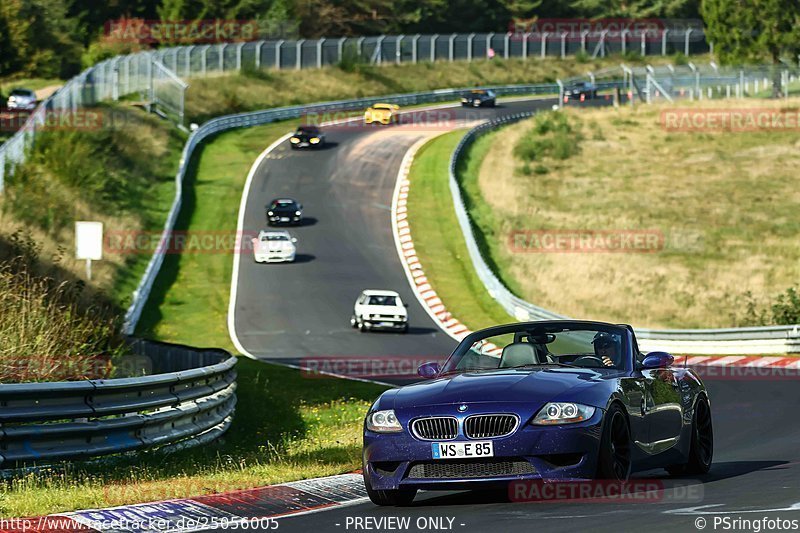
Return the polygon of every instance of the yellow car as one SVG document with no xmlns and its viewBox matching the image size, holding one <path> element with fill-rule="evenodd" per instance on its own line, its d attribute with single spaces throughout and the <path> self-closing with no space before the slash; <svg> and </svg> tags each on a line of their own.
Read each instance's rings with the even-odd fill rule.
<svg viewBox="0 0 800 533">
<path fill-rule="evenodd" d="M 399 120 L 398 113 L 400 106 L 394 104 L 384 103 L 376 103 L 370 107 L 365 111 L 364 118 L 365 124 L 371 124 L 375 122 L 386 125 L 393 123 L 397 123 Z"/>
</svg>

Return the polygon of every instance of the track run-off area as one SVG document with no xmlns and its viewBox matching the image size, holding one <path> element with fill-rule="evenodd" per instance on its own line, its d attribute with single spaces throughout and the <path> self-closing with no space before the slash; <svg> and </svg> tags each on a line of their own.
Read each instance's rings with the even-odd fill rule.
<svg viewBox="0 0 800 533">
<path fill-rule="evenodd" d="M 442 108 L 453 124 L 430 126 L 412 118 L 400 126 L 365 127 L 358 121 L 325 126 L 328 146 L 321 150 L 293 151 L 285 139 L 264 152 L 252 169 L 242 200 L 239 231 L 247 234 L 265 227 L 265 205 L 274 198 L 288 196 L 304 203 L 305 224 L 289 230 L 298 238 L 298 256 L 295 264 L 260 265 L 245 254 L 235 261 L 229 328 L 236 347 L 254 358 L 298 366 L 306 357 L 410 359 L 414 365 L 450 354 L 457 342 L 440 329 L 415 297 L 401 262 L 392 229 L 391 205 L 400 166 L 407 151 L 421 140 L 450 129 L 508 114 L 553 107 L 554 99 L 499 102 L 497 109 Z M 420 492 L 411 508 L 379 508 L 360 498 L 345 506 L 323 506 L 318 510 L 279 518 L 280 531 L 385 531 L 400 530 L 529 531 L 618 530 L 680 531 L 719 530 L 737 520 L 800 520 L 800 434 L 793 420 L 800 407 L 800 390 L 796 379 L 738 378 L 705 378 L 711 397 L 715 437 L 715 457 L 710 475 L 678 482 L 699 484 L 700 498 L 688 501 L 675 490 L 656 501 L 510 503 L 505 492 Z M 366 288 L 397 290 L 408 305 L 410 333 L 359 333 L 348 324 L 355 298 Z M 673 484 L 664 471 L 651 471 L 634 476 Z"/>
</svg>

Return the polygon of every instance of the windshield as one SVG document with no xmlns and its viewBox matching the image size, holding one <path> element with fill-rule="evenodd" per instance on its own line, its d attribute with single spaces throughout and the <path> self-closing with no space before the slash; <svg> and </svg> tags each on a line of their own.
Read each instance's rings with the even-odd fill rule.
<svg viewBox="0 0 800 533">
<path fill-rule="evenodd" d="M 285 235 L 275 234 L 268 234 L 270 235 L 265 235 L 262 237 L 262 241 L 289 241 L 289 237 Z"/>
<path fill-rule="evenodd" d="M 368 297 L 367 305 L 393 306 L 397 305 L 395 296 L 377 295 L 373 295 Z"/>
<path fill-rule="evenodd" d="M 550 365 L 589 368 L 601 368 L 624 369 L 624 328 L 611 326 L 595 328 L 583 325 L 557 326 L 540 326 L 529 324 L 519 324 L 503 328 L 491 328 L 495 330 L 500 329 L 503 333 L 486 336 L 471 336 L 462 342 L 444 366 L 443 373 L 458 373 L 472 371 L 511 368 L 524 368 Z"/>
<path fill-rule="evenodd" d="M 317 128 L 313 127 L 299 127 L 296 133 L 300 135 L 314 135 L 318 134 L 319 130 Z"/>
<path fill-rule="evenodd" d="M 271 206 L 271 209 L 283 209 L 292 208 L 296 205 L 294 201 L 286 200 L 279 200 L 274 202 L 273 202 Z"/>
<path fill-rule="evenodd" d="M 380 110 L 391 110 L 392 108 L 393 107 L 389 104 L 375 104 L 373 107 L 373 109 Z"/>
<path fill-rule="evenodd" d="M 11 96 L 18 96 L 34 98 L 34 94 L 32 91 L 23 89 L 16 89 L 11 91 Z"/>
</svg>

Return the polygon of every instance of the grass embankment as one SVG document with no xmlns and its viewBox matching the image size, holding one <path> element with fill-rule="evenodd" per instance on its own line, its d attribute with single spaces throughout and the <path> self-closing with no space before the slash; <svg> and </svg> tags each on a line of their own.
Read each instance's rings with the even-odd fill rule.
<svg viewBox="0 0 800 533">
<path fill-rule="evenodd" d="M 409 174 L 408 220 L 415 247 L 422 266 L 435 291 L 446 304 L 449 312 L 472 330 L 512 321 L 510 317 L 498 303 L 492 299 L 475 272 L 457 221 L 448 183 L 448 171 L 450 156 L 466 131 L 458 130 L 435 138 L 423 146 L 416 155 Z M 471 158 L 467 165 L 466 172 L 475 172 L 477 168 L 474 163 L 488 146 L 478 141 Z"/>
<path fill-rule="evenodd" d="M 186 115 L 190 121 L 200 123 L 220 114 L 249 111 L 281 106 L 446 88 L 509 84 L 554 83 L 557 78 L 586 75 L 587 70 L 598 70 L 609 67 L 618 67 L 621 61 L 629 65 L 662 64 L 673 62 L 673 57 L 651 57 L 645 58 L 614 56 L 590 61 L 573 57 L 566 58 L 496 59 L 468 62 L 464 61 L 372 66 L 363 63 L 304 70 L 254 70 L 238 75 L 192 79 L 187 93 Z M 700 62 L 704 58 L 692 58 Z"/>
<path fill-rule="evenodd" d="M 774 299 L 800 280 L 800 249 L 795 245 L 798 231 L 796 173 L 800 155 L 794 130 L 694 132 L 668 131 L 661 125 L 661 111 L 682 107 L 709 109 L 741 107 L 736 101 L 705 102 L 599 110 L 566 110 L 567 128 L 544 116 L 514 125 L 487 136 L 472 149 L 471 157 L 482 160 L 478 175 L 466 173 L 462 180 L 473 218 L 497 273 L 514 292 L 527 300 L 570 316 L 628 322 L 644 327 L 719 327 L 797 321 L 796 297 L 791 291 Z M 521 229 L 547 232 L 552 230 L 633 232 L 650 230 L 661 236 L 662 245 L 650 253 L 524 253 L 537 250 L 527 240 L 522 250 L 511 245 L 510 236 Z M 797 103 L 749 101 L 746 106 L 796 110 Z"/>
</svg>

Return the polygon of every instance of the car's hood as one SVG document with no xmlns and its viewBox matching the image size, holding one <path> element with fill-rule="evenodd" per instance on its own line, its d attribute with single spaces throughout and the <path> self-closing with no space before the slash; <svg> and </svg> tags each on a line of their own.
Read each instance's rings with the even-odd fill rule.
<svg viewBox="0 0 800 533">
<path fill-rule="evenodd" d="M 372 305 L 365 305 L 361 307 L 361 312 L 365 314 L 388 315 L 396 315 L 407 316 L 407 309 L 403 306 Z"/>
<path fill-rule="evenodd" d="M 534 370 L 506 370 L 460 374 L 406 386 L 387 393 L 390 405 L 382 408 L 400 409 L 434 405 L 446 405 L 460 403 L 472 404 L 490 402 L 502 403 L 519 402 L 542 404 L 548 401 L 565 400 L 564 395 L 570 396 L 567 400 L 585 403 L 605 408 L 607 395 L 586 394 L 584 399 L 583 390 L 607 384 L 612 386 L 605 372 L 592 369 L 572 369 L 548 367 Z"/>
<path fill-rule="evenodd" d="M 294 250 L 295 246 L 292 242 L 288 241 L 258 241 L 256 245 L 256 253 L 262 253 L 282 251 L 289 252 Z"/>
<path fill-rule="evenodd" d="M 278 215 L 293 215 L 293 214 L 300 209 L 298 209 L 290 207 L 280 207 L 276 208 L 270 209 L 269 208 L 266 210 L 272 212 Z"/>
<path fill-rule="evenodd" d="M 367 113 L 373 116 L 389 116 L 393 113 L 392 112 L 391 110 L 383 109 L 371 109 L 367 111 Z"/>
</svg>

